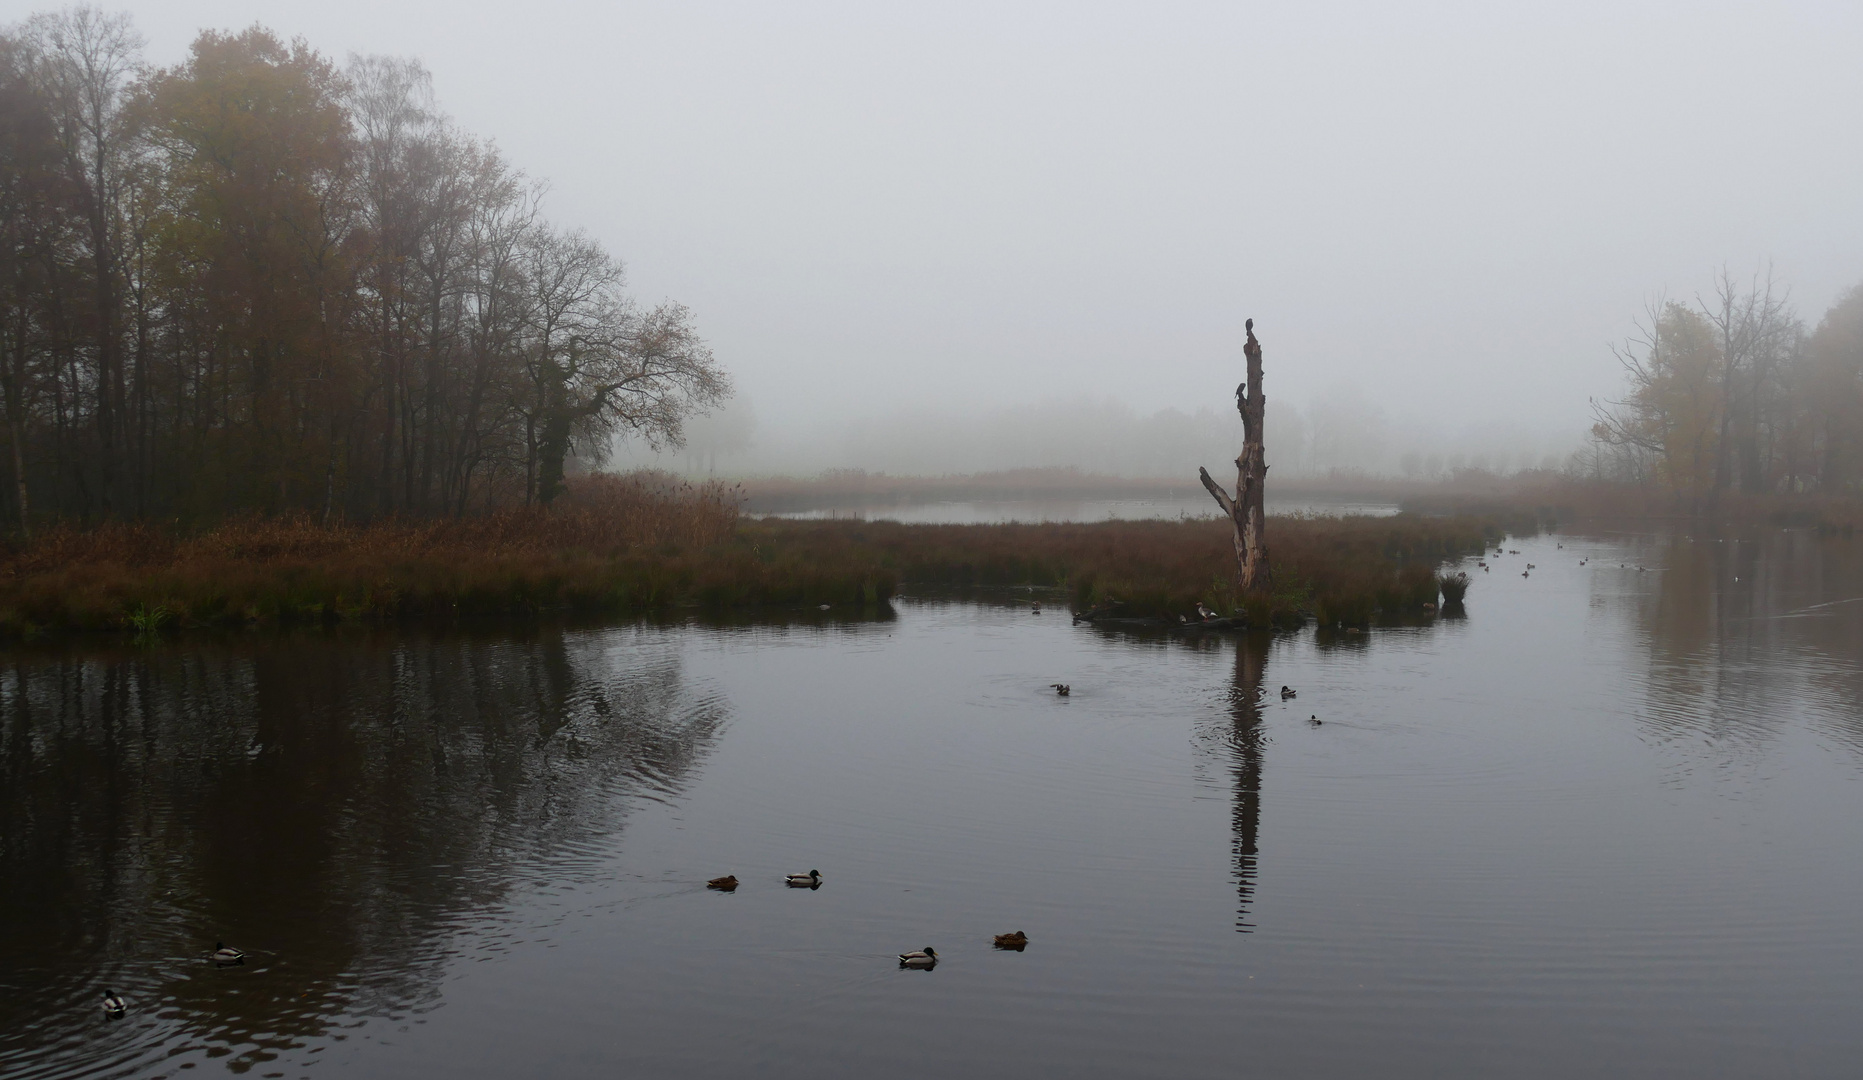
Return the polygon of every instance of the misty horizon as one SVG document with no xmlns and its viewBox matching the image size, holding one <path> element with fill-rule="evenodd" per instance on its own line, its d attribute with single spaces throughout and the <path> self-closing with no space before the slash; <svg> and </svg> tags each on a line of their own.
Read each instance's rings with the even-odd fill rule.
<svg viewBox="0 0 1863 1080">
<path fill-rule="evenodd" d="M 1241 322 L 1253 316 L 1265 345 L 1270 455 L 1287 475 L 1311 452 L 1276 444 L 1278 416 L 1306 415 L 1350 387 L 1383 410 L 1394 441 L 1358 466 L 1397 473 L 1406 452 L 1544 458 L 1561 430 L 1576 449 L 1590 422 L 1590 401 L 1622 390 L 1612 351 L 1653 296 L 1694 297 L 1723 266 L 1739 278 L 1772 266 L 1811 318 L 1863 277 L 1863 212 L 1848 190 L 1860 164 L 1851 129 L 1863 75 L 1846 57 L 1863 15 L 1843 6 L 1766 9 L 1602 5 L 1531 12 L 1387 12 L 1373 6 L 1253 12 L 1211 8 L 944 7 L 917 13 L 822 5 L 794 8 L 531 5 L 519 21 L 472 9 L 170 1 L 137 8 L 151 64 L 176 64 L 198 30 L 262 24 L 337 59 L 351 53 L 411 56 L 431 70 L 439 106 L 548 184 L 551 215 L 580 223 L 626 261 L 631 288 L 647 300 L 678 297 L 756 412 L 762 448 L 819 467 L 975 457 L 967 447 L 834 461 L 870 427 L 937 427 L 941 418 L 1054 411 L 1060 402 L 1115 402 L 1139 417 L 1224 411 L 1240 367 Z M 1471 428 L 1530 432 L 1505 448 L 1459 435 Z M 1725 152 L 1728 131 L 1752 132 L 1752 151 Z"/>
</svg>

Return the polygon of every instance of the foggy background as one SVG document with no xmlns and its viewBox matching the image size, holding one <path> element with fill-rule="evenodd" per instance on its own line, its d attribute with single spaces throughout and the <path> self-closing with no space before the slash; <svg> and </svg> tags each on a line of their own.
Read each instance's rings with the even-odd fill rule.
<svg viewBox="0 0 1863 1080">
<path fill-rule="evenodd" d="M 551 186 L 550 216 L 583 225 L 627 261 L 636 296 L 686 302 L 741 392 L 729 410 L 694 424 L 691 450 L 660 462 L 737 474 L 853 467 L 913 473 L 1061 464 L 1131 475 L 1173 475 L 1229 461 L 1240 442 L 1233 403 L 1243 318 L 1254 317 L 1265 349 L 1268 453 L 1280 476 L 1340 467 L 1419 475 L 1460 462 L 1507 470 L 1564 460 L 1589 426 L 1588 398 L 1621 390 L 1611 350 L 1654 294 L 1692 298 L 1722 264 L 1743 276 L 1770 263 L 1812 317 L 1863 276 L 1862 4 L 1799 4 L 1315 5 L 859 4 L 197 2 L 133 5 L 154 63 L 178 62 L 198 30 L 263 24 L 341 61 L 348 52 L 414 55 L 430 67 L 441 106 Z M 41 5 L 8 1 L 0 11 L 11 22 Z"/>
</svg>

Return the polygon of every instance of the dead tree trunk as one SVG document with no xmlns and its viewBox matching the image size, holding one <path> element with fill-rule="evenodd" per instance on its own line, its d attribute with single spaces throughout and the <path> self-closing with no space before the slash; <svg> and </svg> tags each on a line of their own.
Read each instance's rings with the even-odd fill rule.
<svg viewBox="0 0 1863 1080">
<path fill-rule="evenodd" d="M 1236 388 L 1236 404 L 1244 424 L 1244 448 L 1235 462 L 1238 472 L 1237 488 L 1233 497 L 1214 481 L 1206 469 L 1200 468 L 1200 479 L 1231 520 L 1238 567 L 1239 592 L 1244 595 L 1267 592 L 1271 586 L 1271 575 L 1265 539 L 1263 494 L 1266 469 L 1263 438 L 1262 350 L 1248 319 L 1245 324 L 1247 338 L 1244 348 L 1247 380 Z"/>
</svg>

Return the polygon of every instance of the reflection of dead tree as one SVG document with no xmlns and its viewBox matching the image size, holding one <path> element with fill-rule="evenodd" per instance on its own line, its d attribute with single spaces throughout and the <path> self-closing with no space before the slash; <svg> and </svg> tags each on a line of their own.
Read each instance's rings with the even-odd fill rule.
<svg viewBox="0 0 1863 1080">
<path fill-rule="evenodd" d="M 1239 900 L 1236 931 L 1248 934 L 1255 928 L 1248 915 L 1256 883 L 1262 770 L 1264 751 L 1260 698 L 1266 659 L 1272 637 L 1264 633 L 1248 633 L 1236 638 L 1235 676 L 1231 702 L 1233 729 L 1231 736 L 1235 760 L 1233 768 L 1235 799 L 1233 810 L 1233 851 Z"/>
<path fill-rule="evenodd" d="M 1264 398 L 1262 391 L 1262 352 L 1250 319 L 1245 322 L 1247 337 L 1244 348 L 1247 380 L 1236 388 L 1236 405 L 1244 423 L 1244 448 L 1235 463 L 1238 471 L 1237 490 L 1232 498 L 1203 468 L 1198 469 L 1201 481 L 1232 521 L 1238 568 L 1239 591 L 1243 594 L 1266 591 L 1271 584 L 1268 554 L 1265 544 L 1264 487 L 1266 470 L 1263 437 Z"/>
</svg>

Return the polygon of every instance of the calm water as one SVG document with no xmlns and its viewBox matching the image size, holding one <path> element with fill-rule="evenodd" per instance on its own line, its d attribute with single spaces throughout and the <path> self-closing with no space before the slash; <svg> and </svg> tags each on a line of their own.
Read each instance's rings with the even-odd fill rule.
<svg viewBox="0 0 1863 1080">
<path fill-rule="evenodd" d="M 1069 499 L 1065 498 L 962 500 L 904 503 L 887 502 L 855 507 L 820 508 L 783 513 L 774 516 L 804 519 L 845 518 L 919 523 L 1088 522 L 1115 520 L 1198 518 L 1219 516 L 1220 511 L 1210 496 L 1200 490 L 1175 497 L 1108 499 Z M 1309 514 L 1389 516 L 1399 512 L 1397 504 L 1302 497 L 1269 497 L 1265 511 L 1275 515 Z"/>
<path fill-rule="evenodd" d="M 1465 620 L 1351 636 L 1148 638 L 1106 634 L 990 596 L 904 599 L 885 615 L 830 611 L 786 626 L 629 626 L 447 635 L 397 633 L 14 652 L 0 675 L 0 1075 L 354 1077 L 811 1076 L 1851 1076 L 1863 1051 L 1863 543 L 1774 531 L 1737 540 L 1598 534 L 1526 539 L 1474 583 Z M 892 954 L 931 944 L 944 958 L 932 972 L 900 971 Z M 218 938 L 249 951 L 245 967 L 216 970 L 204 956 Z M 129 1017 L 112 1023 L 95 1006 L 105 985 L 129 999 Z M 783 889 L 781 874 L 817 868 L 826 880 L 817 891 Z M 1022 929 L 1026 953 L 994 952 L 990 935 Z M 701 887 L 725 872 L 744 880 L 730 896 Z"/>
</svg>

